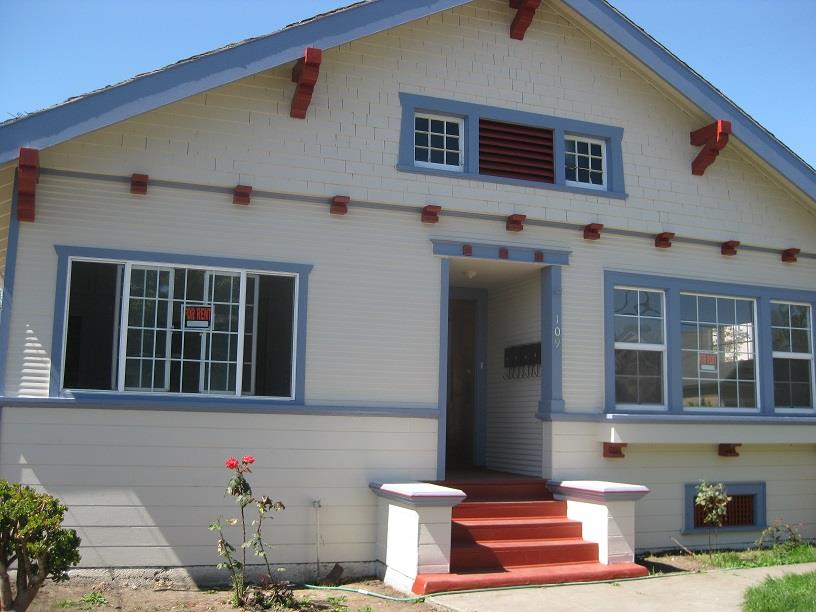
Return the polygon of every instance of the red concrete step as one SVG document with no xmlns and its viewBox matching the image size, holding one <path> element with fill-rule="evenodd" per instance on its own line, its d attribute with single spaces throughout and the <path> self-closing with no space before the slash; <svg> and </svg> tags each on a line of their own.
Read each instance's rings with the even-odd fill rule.
<svg viewBox="0 0 816 612">
<path fill-rule="evenodd" d="M 582 526 L 580 522 L 561 517 L 523 517 L 519 518 L 457 519 L 452 520 L 452 541 L 457 542 L 479 542 L 501 540 L 517 540 L 559 538 L 580 538 L 582 534 Z"/>
<path fill-rule="evenodd" d="M 509 586 L 557 584 L 557 583 L 623 579 L 646 576 L 648 572 L 645 567 L 634 564 L 603 565 L 597 562 L 567 564 L 563 565 L 522 567 L 503 570 L 489 570 L 451 573 L 445 574 L 421 574 L 416 577 L 412 592 L 421 595 L 450 591 Z"/>
<path fill-rule="evenodd" d="M 552 495 L 546 485 L 548 481 L 538 478 L 517 478 L 519 479 L 473 481 L 441 481 L 436 484 L 462 490 L 467 496 L 468 501 L 511 501 L 552 500 Z"/>
<path fill-rule="evenodd" d="M 477 568 L 506 568 L 522 566 L 598 561 L 598 544 L 577 538 L 485 541 L 477 543 L 465 542 L 452 542 L 450 567 L 452 571 Z"/>
<path fill-rule="evenodd" d="M 539 517 L 566 517 L 566 502 L 552 500 L 548 501 L 534 500 L 532 501 L 492 501 L 478 502 L 466 501 L 454 507 L 452 515 L 454 519 L 487 518 Z"/>
</svg>

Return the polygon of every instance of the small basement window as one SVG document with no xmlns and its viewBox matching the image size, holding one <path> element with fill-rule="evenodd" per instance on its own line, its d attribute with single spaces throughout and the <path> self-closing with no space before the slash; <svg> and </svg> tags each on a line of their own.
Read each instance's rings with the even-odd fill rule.
<svg viewBox="0 0 816 612">
<path fill-rule="evenodd" d="M 463 120 L 456 118 L 423 114 L 416 114 L 415 118 L 414 143 L 414 155 L 415 165 L 422 167 L 433 168 L 463 172 L 464 164 L 463 141 Z"/>
<path fill-rule="evenodd" d="M 565 136 L 565 176 L 567 185 L 602 190 L 606 190 L 606 143 L 601 140 L 575 136 Z"/>
<path fill-rule="evenodd" d="M 766 513 L 765 482 L 754 482 L 752 483 L 725 483 L 727 492 L 731 499 L 728 503 L 726 516 L 723 522 L 722 529 L 744 530 L 757 530 L 764 529 L 766 525 Z M 705 522 L 704 510 L 695 503 L 698 484 L 685 484 L 685 503 L 686 511 L 685 532 L 709 530 L 714 527 Z"/>
<path fill-rule="evenodd" d="M 291 398 L 293 394 L 294 349 L 297 275 L 162 265 L 74 260 L 70 265 L 63 375 L 64 389 L 254 396 Z"/>
</svg>

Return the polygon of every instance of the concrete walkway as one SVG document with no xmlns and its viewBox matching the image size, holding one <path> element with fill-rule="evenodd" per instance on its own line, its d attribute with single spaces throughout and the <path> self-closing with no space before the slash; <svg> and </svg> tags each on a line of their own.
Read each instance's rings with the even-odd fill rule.
<svg viewBox="0 0 816 612">
<path fill-rule="evenodd" d="M 816 563 L 734 570 L 717 570 L 693 574 L 670 575 L 625 582 L 537 588 L 454 595 L 440 595 L 430 598 L 430 602 L 440 607 L 461 612 L 526 612 L 540 610 L 551 612 L 571 612 L 609 610 L 617 612 L 652 611 L 659 610 L 665 612 L 676 610 L 709 611 L 741 610 L 744 591 L 749 587 L 761 583 L 768 576 L 778 577 L 790 573 L 806 573 L 816 571 Z"/>
</svg>

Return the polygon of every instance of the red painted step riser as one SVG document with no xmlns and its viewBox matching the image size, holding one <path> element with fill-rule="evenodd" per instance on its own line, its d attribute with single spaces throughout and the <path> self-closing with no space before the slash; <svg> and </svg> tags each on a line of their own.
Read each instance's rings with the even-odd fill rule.
<svg viewBox="0 0 816 612">
<path fill-rule="evenodd" d="M 465 519 L 472 518 L 511 518 L 544 517 L 566 517 L 566 502 L 558 501 L 541 501 L 539 502 L 464 502 L 454 507 L 452 515 L 454 519 L 461 518 Z"/>
<path fill-rule="evenodd" d="M 514 526 L 463 526 L 454 524 L 452 530 L 452 541 L 472 541 L 519 540 L 534 539 L 563 538 L 580 538 L 582 534 L 582 525 L 578 523 L 553 524 Z"/>
<path fill-rule="evenodd" d="M 479 546 L 466 547 L 453 545 L 451 552 L 451 571 L 457 571 L 470 568 L 502 568 L 537 565 L 552 565 L 566 563 L 598 561 L 598 549 L 597 544 L 585 542 L 560 546 L 527 547 L 511 548 L 497 550 Z"/>
<path fill-rule="evenodd" d="M 632 564 L 614 565 L 603 565 L 596 563 L 567 566 L 528 568 L 507 572 L 458 574 L 434 574 L 417 576 L 412 591 L 420 595 L 456 590 L 462 590 L 538 584 L 554 584 L 558 583 L 631 578 L 645 576 L 648 572 L 645 567 Z"/>
<path fill-rule="evenodd" d="M 494 500 L 498 501 L 505 500 L 519 501 L 526 500 L 551 500 L 552 496 L 545 484 L 536 484 L 498 485 L 465 483 L 461 485 L 452 487 L 463 491 L 469 500 Z"/>
</svg>

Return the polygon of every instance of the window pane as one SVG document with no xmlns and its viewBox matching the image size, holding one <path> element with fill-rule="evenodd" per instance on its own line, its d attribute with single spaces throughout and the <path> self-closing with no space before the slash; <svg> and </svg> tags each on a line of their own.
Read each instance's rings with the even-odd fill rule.
<svg viewBox="0 0 816 612">
<path fill-rule="evenodd" d="M 459 131 L 459 122 L 447 122 L 447 134 L 450 135 L 458 136 L 460 132 Z"/>
<path fill-rule="evenodd" d="M 415 119 L 415 130 L 428 131 L 429 127 L 429 121 L 427 118 L 417 117 Z"/>
<path fill-rule="evenodd" d="M 629 375 L 636 376 L 638 370 L 637 357 L 638 351 L 632 350 L 615 350 L 616 362 L 616 374 L 621 375 Z"/>
<path fill-rule="evenodd" d="M 616 376 L 616 402 L 620 404 L 638 404 L 638 396 L 637 377 L 623 376 Z"/>
<path fill-rule="evenodd" d="M 791 331 L 791 351 L 797 353 L 809 353 L 810 351 L 809 335 L 807 330 L 793 329 Z"/>
<path fill-rule="evenodd" d="M 444 162 L 444 151 L 438 150 L 431 150 L 430 155 L 430 163 L 443 164 Z"/>
<path fill-rule="evenodd" d="M 799 328 L 810 328 L 810 308 L 806 306 L 796 305 L 790 305 L 790 323 L 792 327 Z"/>
<path fill-rule="evenodd" d="M 640 377 L 638 383 L 638 393 L 639 391 L 638 403 L 642 404 L 659 405 L 663 403 L 662 398 L 662 382 L 661 378 L 653 377 Z"/>
<path fill-rule="evenodd" d="M 789 315 L 789 305 L 785 304 L 773 303 L 771 305 L 771 321 L 773 326 L 789 326 L 790 322 Z"/>
<path fill-rule="evenodd" d="M 416 148 L 415 151 L 415 160 L 417 161 L 428 162 L 428 149 Z"/>
<path fill-rule="evenodd" d="M 599 157 L 602 155 L 602 148 L 600 144 L 594 144 L 594 142 L 591 146 L 591 155 Z"/>
<path fill-rule="evenodd" d="M 640 318 L 640 342 L 650 344 L 663 344 L 663 319 Z"/>
<path fill-rule="evenodd" d="M 638 319 L 634 317 L 615 316 L 615 342 L 638 342 Z"/>
<path fill-rule="evenodd" d="M 415 145 L 422 147 L 428 147 L 429 138 L 427 133 L 421 133 L 417 132 L 415 135 Z"/>
<path fill-rule="evenodd" d="M 789 328 L 772 328 L 772 342 L 773 350 L 788 352 L 791 350 L 790 337 L 790 332 Z"/>
<path fill-rule="evenodd" d="M 587 142 L 582 141 L 578 141 L 577 144 L 577 152 L 582 155 L 588 155 L 589 151 L 589 146 Z"/>
<path fill-rule="evenodd" d="M 662 372 L 662 353 L 653 351 L 636 351 L 638 355 L 638 375 L 643 376 L 661 376 Z"/>
<path fill-rule="evenodd" d="M 123 266 L 119 264 L 74 261 L 71 265 L 71 270 L 64 356 L 63 387 L 70 389 L 112 390 L 116 388 L 116 376 L 118 364 L 117 348 L 119 343 L 120 313 L 116 307 L 122 291 Z"/>
<path fill-rule="evenodd" d="M 637 315 L 638 311 L 638 293 L 636 290 L 620 289 L 614 289 L 614 302 L 615 314 Z"/>
<path fill-rule="evenodd" d="M 749 300 L 688 294 L 681 296 L 681 316 L 685 322 L 680 326 L 683 343 L 683 355 L 682 368 L 684 380 L 684 388 L 688 387 L 688 396 L 684 396 L 684 406 L 739 408 L 756 408 L 756 368 L 754 344 L 753 302 Z M 699 391 L 693 388 L 699 384 Z"/>
</svg>

